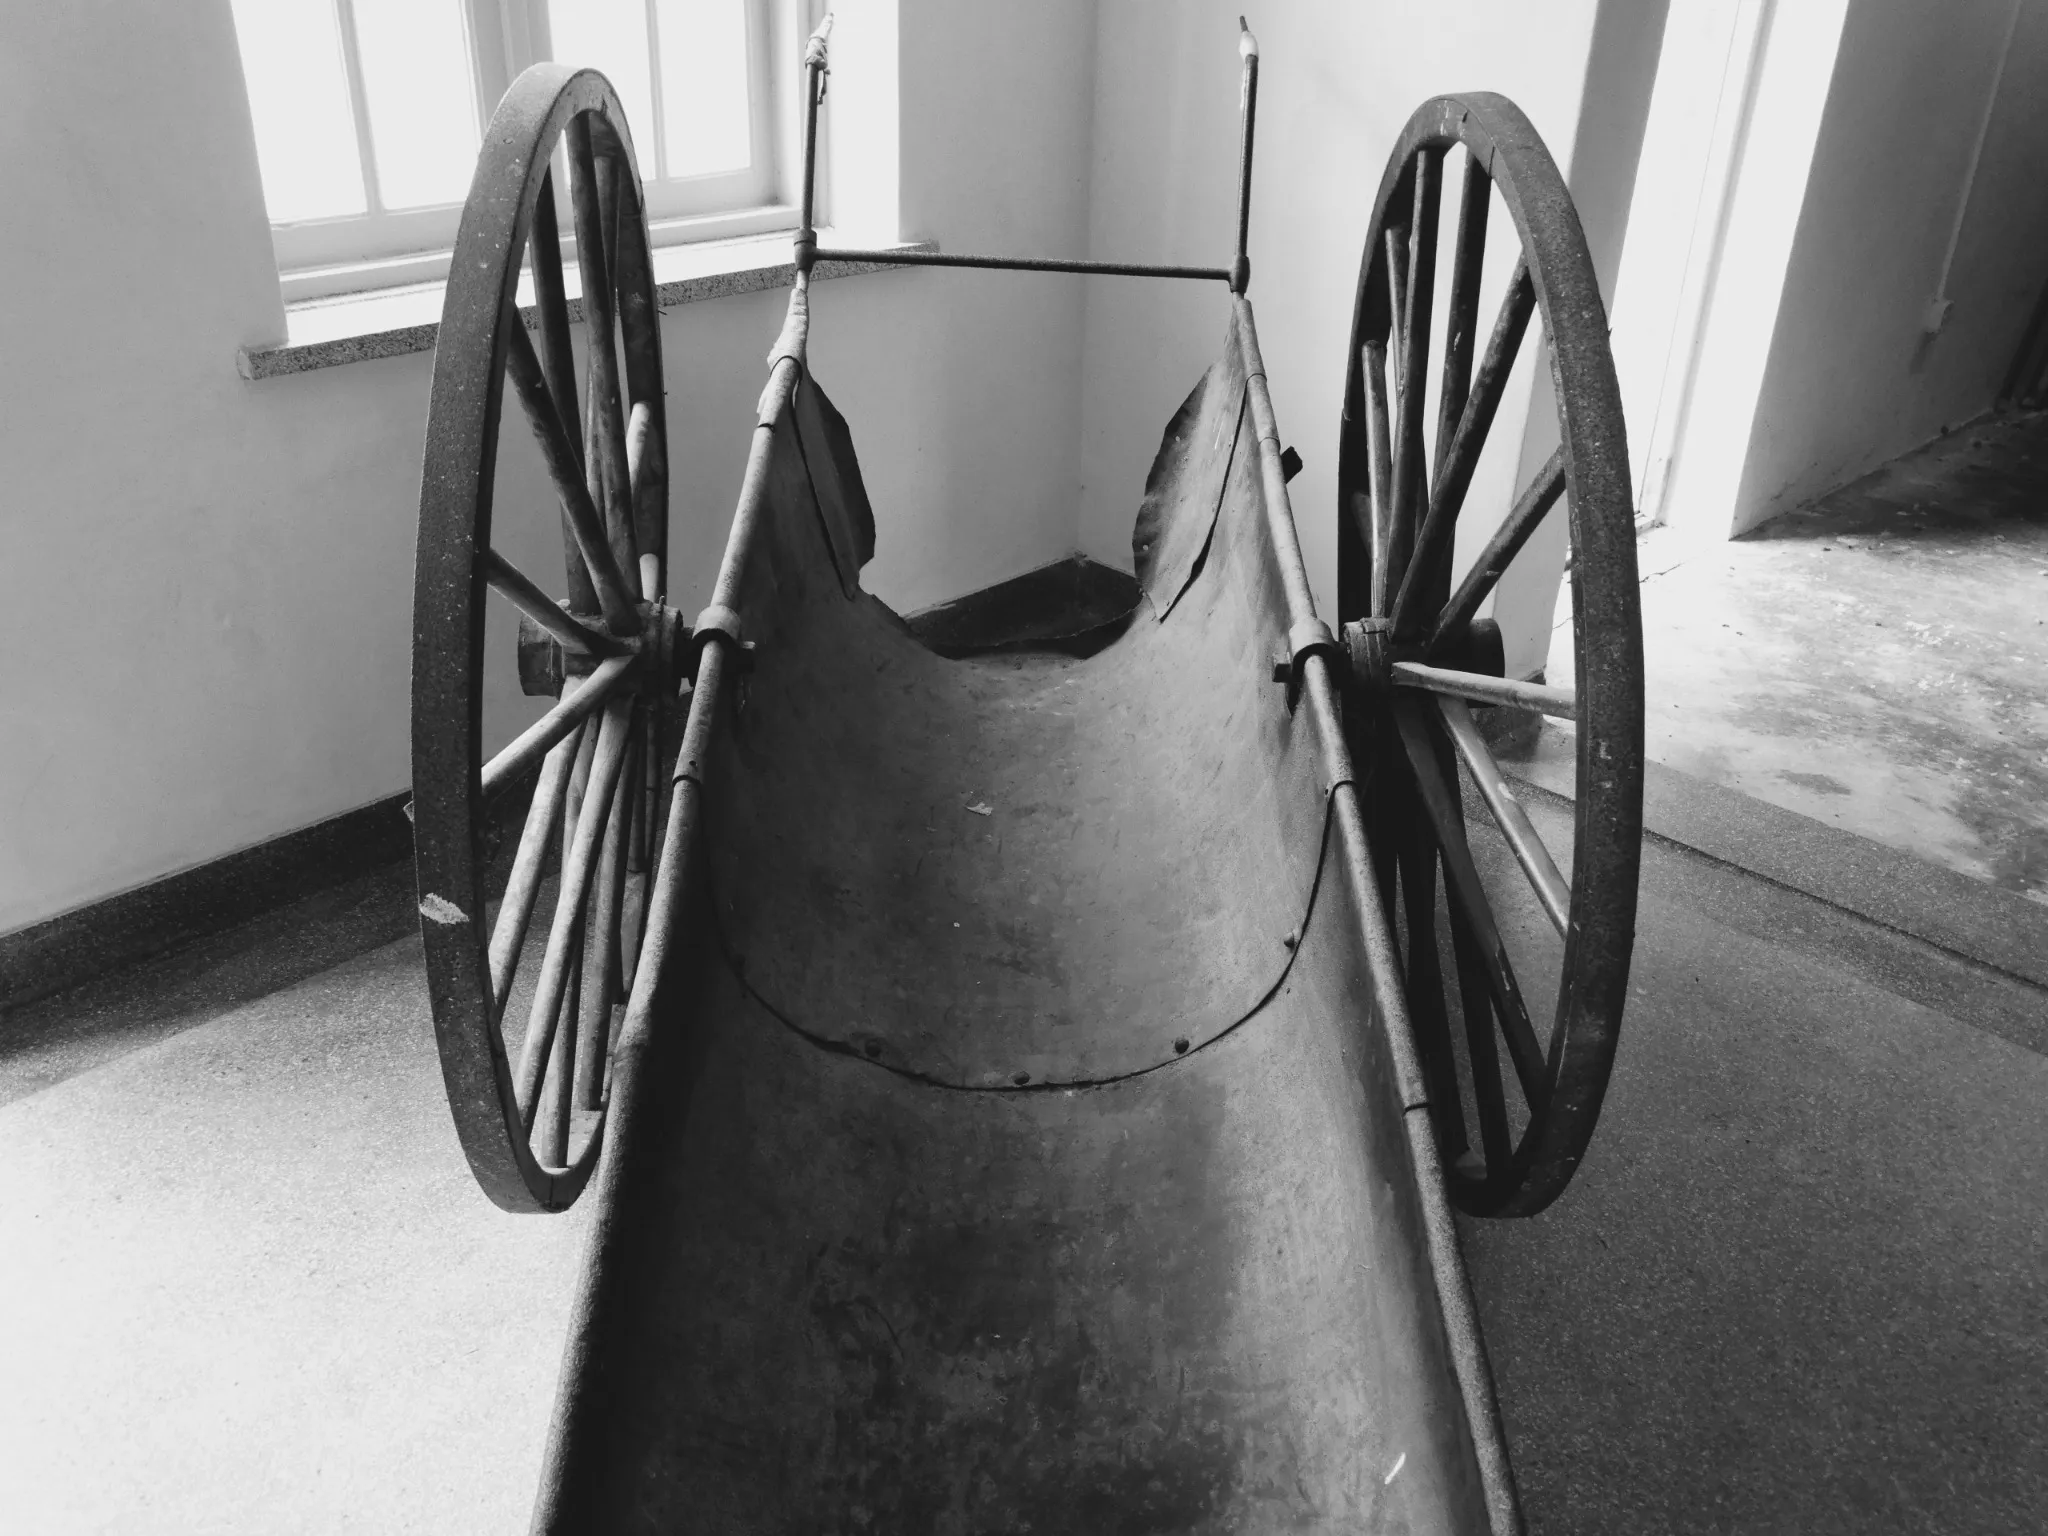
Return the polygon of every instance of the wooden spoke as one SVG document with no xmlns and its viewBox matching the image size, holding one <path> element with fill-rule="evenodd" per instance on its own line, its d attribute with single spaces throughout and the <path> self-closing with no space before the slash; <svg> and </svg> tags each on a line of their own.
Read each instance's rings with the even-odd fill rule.
<svg viewBox="0 0 2048 1536">
<path fill-rule="evenodd" d="M 1387 230 L 1385 240 L 1389 311 L 1389 334 L 1387 340 L 1387 355 L 1392 365 L 1396 404 L 1405 378 L 1407 303 L 1407 249 L 1402 228 L 1394 227 Z"/>
<path fill-rule="evenodd" d="M 588 572 L 607 625 L 621 634 L 637 631 L 637 615 L 605 533 L 603 520 L 590 496 L 577 452 L 556 411 L 538 358 L 523 324 L 507 327 L 506 368 L 538 442 L 575 545 Z"/>
<path fill-rule="evenodd" d="M 1555 504 L 1565 488 L 1565 467 L 1562 447 L 1554 453 L 1517 500 L 1439 616 L 1425 650 L 1433 656 L 1454 639 L 1464 634 L 1477 610 L 1538 525 Z"/>
<path fill-rule="evenodd" d="M 637 569 L 627 474 L 615 323 L 615 293 L 609 256 L 617 244 L 614 218 L 617 208 L 615 159 L 594 155 L 588 118 L 573 119 L 567 131 L 572 198 L 585 320 L 587 368 L 585 438 L 586 483 L 592 502 L 602 509 L 607 536 L 621 569 Z"/>
<path fill-rule="evenodd" d="M 1406 662 L 1396 662 L 1391 665 L 1395 686 L 1419 689 L 1490 705 L 1507 705 L 1565 719 L 1577 719 L 1576 695 L 1573 690 Z"/>
<path fill-rule="evenodd" d="M 1451 903 L 1451 923 L 1454 954 L 1458 968 L 1463 1016 L 1474 1097 L 1480 1123 L 1481 1142 L 1488 1174 L 1497 1174 L 1512 1161 L 1513 1139 L 1501 1077 L 1494 1018 L 1481 944 L 1460 907 Z"/>
<path fill-rule="evenodd" d="M 631 421 L 628 430 L 628 476 L 633 498 L 636 546 L 643 571 L 643 594 L 651 601 L 665 592 L 668 503 L 668 470 L 664 401 L 661 389 L 660 323 L 655 301 L 657 289 L 647 265 L 647 250 L 643 240 L 631 237 L 630 229 L 618 246 L 616 278 L 622 350 L 633 417 L 646 419 L 641 450 L 633 451 Z M 653 586 L 647 586 L 644 579 L 651 562 L 654 574 Z"/>
<path fill-rule="evenodd" d="M 661 597 L 663 574 L 659 535 L 666 518 L 666 468 L 651 406 L 645 400 L 633 404 L 626 436 L 626 456 L 639 561 L 641 599 L 651 602 Z"/>
<path fill-rule="evenodd" d="M 1364 348 L 1364 377 L 1371 525 L 1367 543 L 1370 553 L 1372 613 L 1385 613 L 1389 588 L 1387 541 L 1392 518 L 1390 432 L 1385 373 L 1387 350 L 1383 342 L 1368 342 Z"/>
<path fill-rule="evenodd" d="M 1412 701 L 1396 701 L 1395 716 L 1418 794 L 1434 832 L 1449 896 L 1470 927 L 1475 950 L 1526 1101 L 1533 1106 L 1541 1103 L 1545 1061 L 1465 839 L 1456 794 L 1443 779 L 1426 717 Z"/>
<path fill-rule="evenodd" d="M 494 1014 L 502 1014 L 523 948 L 544 870 L 548 846 L 561 814 L 569 777 L 586 732 L 579 726 L 548 752 L 524 826 L 493 931 L 489 952 Z M 579 678 L 565 681 L 565 692 L 581 683 Z"/>
<path fill-rule="evenodd" d="M 607 658 L 590 674 L 584 685 L 572 693 L 565 687 L 564 696 L 550 710 L 484 766 L 481 774 L 482 790 L 487 801 L 534 766 L 558 742 L 604 703 L 636 664 L 636 656 Z"/>
<path fill-rule="evenodd" d="M 573 1089 L 581 983 L 586 970 L 583 933 L 572 935 L 570 957 L 555 1027 L 548 1050 L 548 1058 L 530 1128 L 536 1160 L 545 1168 L 559 1168 L 566 1164 Z"/>
<path fill-rule="evenodd" d="M 1513 1160 L 1513 1139 L 1501 1077 L 1492 994 L 1481 942 L 1460 904 L 1454 900 L 1447 903 L 1473 1097 L 1478 1114 L 1486 1174 L 1495 1176 Z M 1455 765 L 1440 738 L 1433 742 L 1435 759 L 1444 783 L 1455 783 Z M 1463 830 L 1462 808 L 1454 798 L 1449 808 Z"/>
<path fill-rule="evenodd" d="M 575 423 L 581 414 L 574 381 L 574 367 L 552 169 L 543 176 L 532 223 L 530 249 L 535 305 L 542 345 L 543 372 L 560 422 Z M 597 596 L 587 567 L 582 562 L 565 513 L 566 569 L 571 610 L 587 613 L 598 611 Z M 580 459 L 575 477 L 581 479 Z"/>
<path fill-rule="evenodd" d="M 1399 833 L 1398 871 L 1406 927 L 1406 980 L 1419 1054 L 1431 1098 L 1447 1111 L 1435 1117 L 1441 1155 L 1453 1163 L 1468 1149 L 1462 1116 L 1454 1111 L 1460 1102 L 1455 1063 L 1450 1048 L 1449 1024 L 1436 932 L 1436 860 L 1421 827 L 1411 817 Z"/>
<path fill-rule="evenodd" d="M 629 727 L 629 711 L 623 703 L 615 703 L 606 713 L 598 734 L 586 791 L 576 812 L 571 843 L 563 864 L 553 920 L 530 1014 L 518 1070 L 517 1097 L 526 1130 L 532 1130 L 539 1105 L 540 1090 L 558 1029 L 571 965 L 598 860 L 600 836 L 607 822 L 611 799 L 621 776 Z"/>
<path fill-rule="evenodd" d="M 1467 704 L 1460 698 L 1439 696 L 1436 701 L 1458 754 L 1464 762 L 1481 797 L 1535 891 L 1541 905 L 1560 936 L 1569 930 L 1570 889 L 1518 799 L 1513 795 L 1471 717 Z"/>
<path fill-rule="evenodd" d="M 1458 229 L 1453 256 L 1453 269 L 1440 379 L 1435 463 L 1442 466 L 1467 400 L 1491 196 L 1491 182 L 1484 163 L 1467 154 L 1461 188 Z"/>
<path fill-rule="evenodd" d="M 486 548 L 480 557 L 489 585 L 509 599 L 514 606 L 572 651 L 586 656 L 609 657 L 630 654 L 630 649 L 614 637 L 591 628 L 553 601 L 544 590 L 493 549 Z"/>
<path fill-rule="evenodd" d="M 612 1007 L 619 993 L 621 896 L 625 872 L 624 847 L 638 797 L 634 768 L 639 749 L 638 732 L 628 727 L 627 761 L 609 809 L 583 944 L 584 966 L 579 1004 L 580 1028 L 575 1066 L 574 1108 L 592 1111 L 600 1107 L 605 1052 L 609 1042 Z"/>
<path fill-rule="evenodd" d="M 1425 588 L 1449 553 L 1453 530 L 1504 391 L 1535 303 L 1533 285 L 1525 267 L 1519 267 L 1501 307 L 1484 356 L 1446 452 L 1440 454 L 1427 517 L 1420 532 L 1391 615 L 1394 634 L 1409 636 L 1422 623 Z"/>
<path fill-rule="evenodd" d="M 1399 381 L 1395 402 L 1398 417 L 1393 437 L 1391 530 L 1388 540 L 1388 582 L 1409 565 L 1416 531 L 1427 514 L 1427 488 L 1423 424 L 1426 376 L 1431 340 L 1441 154 L 1424 150 L 1415 156 L 1413 209 L 1410 224 L 1405 294 L 1406 310 L 1397 357 Z"/>
<path fill-rule="evenodd" d="M 638 763 L 642 777 L 639 794 L 634 803 L 634 816 L 626 846 L 626 869 L 629 874 L 648 868 L 653 855 L 652 840 L 656 797 L 659 793 L 660 726 L 658 705 L 651 705 L 642 712 L 640 749 Z"/>
</svg>

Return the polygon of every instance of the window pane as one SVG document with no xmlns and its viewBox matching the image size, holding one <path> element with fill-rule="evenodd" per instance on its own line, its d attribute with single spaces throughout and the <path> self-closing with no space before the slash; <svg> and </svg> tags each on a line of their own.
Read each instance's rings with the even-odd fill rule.
<svg viewBox="0 0 2048 1536">
<path fill-rule="evenodd" d="M 548 0 L 552 59 L 573 68 L 594 68 L 609 78 L 626 112 L 641 175 L 648 179 L 656 174 L 647 26 L 644 0 Z"/>
<path fill-rule="evenodd" d="M 380 199 L 387 210 L 460 202 L 466 196 L 479 144 L 471 65 L 460 0 L 353 0 L 358 50 L 376 160 Z"/>
<path fill-rule="evenodd" d="M 672 178 L 744 169 L 752 162 L 746 0 L 656 0 L 662 60 L 661 77 L 667 171 Z"/>
<path fill-rule="evenodd" d="M 331 0 L 233 0 L 232 6 L 256 138 L 261 175 L 270 221 L 282 223 L 363 213 L 366 205 L 341 49 Z"/>
</svg>

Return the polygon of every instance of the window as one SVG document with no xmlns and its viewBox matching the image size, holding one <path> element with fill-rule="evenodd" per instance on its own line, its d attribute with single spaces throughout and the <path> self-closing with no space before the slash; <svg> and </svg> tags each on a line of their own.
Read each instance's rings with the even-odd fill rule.
<svg viewBox="0 0 2048 1536">
<path fill-rule="evenodd" d="M 511 80 L 532 62 L 548 59 L 600 69 L 611 80 L 626 110 L 657 244 L 769 231 L 795 222 L 783 120 L 791 98 L 809 0 L 232 0 L 274 240 L 286 301 L 444 276 L 484 125 Z"/>
</svg>

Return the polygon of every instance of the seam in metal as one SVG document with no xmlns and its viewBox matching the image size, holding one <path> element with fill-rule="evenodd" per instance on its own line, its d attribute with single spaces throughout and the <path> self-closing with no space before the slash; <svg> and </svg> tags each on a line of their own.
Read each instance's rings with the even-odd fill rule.
<svg viewBox="0 0 2048 1536">
<path fill-rule="evenodd" d="M 787 1030 L 823 1053 L 843 1057 L 922 1086 L 960 1093 L 984 1095 L 1019 1095 L 1113 1087 L 1187 1062 L 1239 1030 L 1264 1011 L 1282 993 L 1307 940 L 1327 864 L 1334 822 L 1334 785 L 1323 795 L 1325 808 L 1318 858 L 1295 943 L 1272 985 L 1241 1015 L 1183 1053 L 1125 1072 L 1100 1077 L 981 1085 L 952 1081 L 906 1066 L 870 1057 L 850 1043 L 813 1031 L 791 1018 L 758 991 L 747 976 L 743 957 L 736 956 L 719 919 L 715 888 L 710 889 L 713 927 L 721 960 L 745 994 Z M 712 878 L 707 865 L 706 883 L 711 888 Z"/>
</svg>

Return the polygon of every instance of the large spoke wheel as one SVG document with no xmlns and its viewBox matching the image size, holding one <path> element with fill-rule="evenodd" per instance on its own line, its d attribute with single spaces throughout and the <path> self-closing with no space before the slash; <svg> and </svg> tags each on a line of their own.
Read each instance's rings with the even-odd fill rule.
<svg viewBox="0 0 2048 1536">
<path fill-rule="evenodd" d="M 520 76 L 492 118 L 460 227 L 437 345 L 423 474 L 414 610 L 413 755 L 416 862 L 431 1002 L 448 1095 L 465 1154 L 487 1194 L 508 1210 L 559 1210 L 575 1199 L 595 1163 L 603 1131 L 613 1039 L 640 949 L 650 866 L 659 831 L 663 703 L 673 692 L 674 617 L 665 604 L 666 440 L 657 308 L 639 180 L 620 102 L 602 75 L 542 64 Z M 530 692 L 555 698 L 545 714 L 487 762 L 482 758 L 486 606 L 492 591 L 519 612 L 518 652 L 489 658 Z M 508 507 L 493 545 L 500 416 L 507 380 L 553 485 L 539 505 Z M 524 517 L 565 548 L 561 597 L 500 553 Z M 580 392 L 562 255 L 564 212 L 573 231 L 583 337 Z M 491 876 L 498 837 L 516 821 L 519 835 L 502 888 Z M 522 266 L 529 274 L 534 334 L 520 311 Z"/>
<path fill-rule="evenodd" d="M 1452 1199 L 1469 1214 L 1534 1214 L 1558 1196 L 1581 1160 L 1605 1092 L 1617 1040 L 1633 943 L 1641 822 L 1643 677 L 1632 502 L 1620 402 L 1596 276 L 1563 177 L 1527 119 L 1504 97 L 1479 94 L 1427 102 L 1406 125 L 1377 195 L 1353 319 L 1339 473 L 1340 605 L 1353 678 L 1346 711 L 1358 756 L 1371 767 L 1370 827 L 1383 895 L 1402 944 L 1405 987 Z M 1499 628 L 1476 615 L 1545 518 L 1567 519 L 1575 680 L 1572 688 L 1506 679 Z M 1567 880 L 1503 778 L 1472 705 L 1563 717 L 1575 731 L 1575 816 Z M 1467 503 L 1517 357 L 1526 345 L 1547 354 L 1560 445 L 1507 506 Z M 1529 970 L 1558 977 L 1547 1035 L 1517 975 L 1505 934 L 1534 926 L 1550 952 Z M 1492 229 L 1498 307 L 1480 330 L 1491 217 L 1498 203 L 1513 229 Z M 1498 840 L 1467 837 L 1468 806 L 1495 824 Z M 1450 227 L 1448 284 L 1438 282 L 1440 223 Z M 1442 208 L 1446 174 L 1457 178 L 1455 224 Z M 1519 440 L 1486 458 L 1513 463 Z"/>
</svg>

